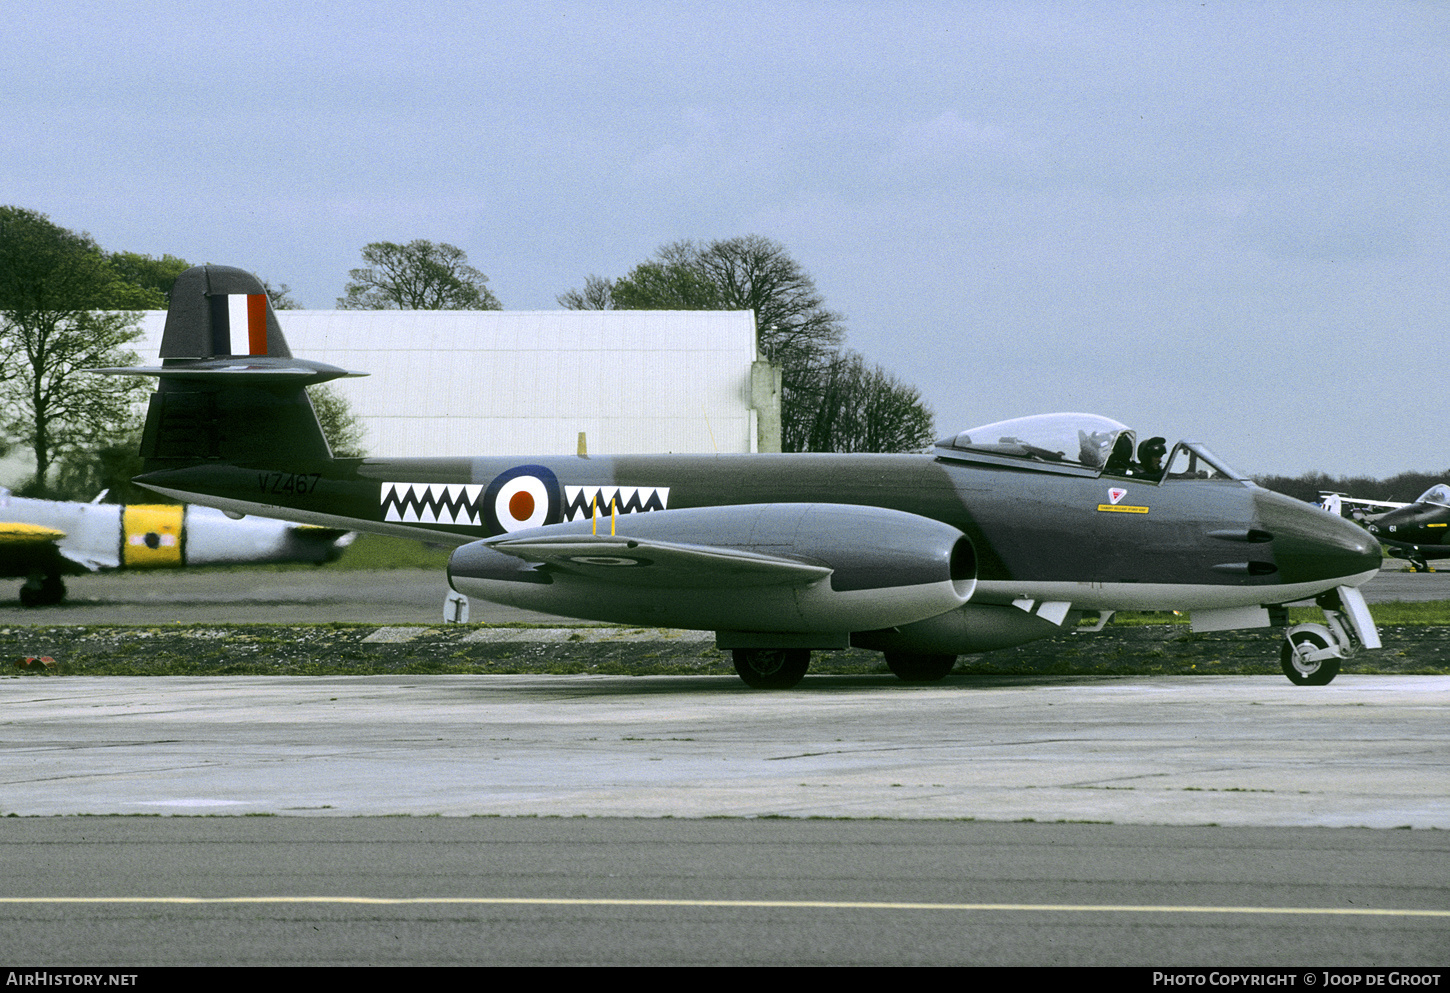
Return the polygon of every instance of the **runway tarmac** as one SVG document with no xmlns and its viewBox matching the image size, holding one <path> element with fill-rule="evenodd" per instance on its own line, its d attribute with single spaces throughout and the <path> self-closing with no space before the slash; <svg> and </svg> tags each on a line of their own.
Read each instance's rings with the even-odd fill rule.
<svg viewBox="0 0 1450 993">
<path fill-rule="evenodd" d="M 165 964 L 1026 964 L 1443 966 L 1450 944 L 1450 677 L 1341 675 L 1330 687 L 1302 688 L 1265 677 L 962 677 L 931 686 L 904 686 L 890 676 L 817 676 L 790 693 L 752 693 L 732 677 L 527 676 L 14 678 L 0 680 L 0 815 L 0 892 L 0 959 L 51 966 Z M 372 623 L 432 623 L 441 612 L 442 580 L 430 573 L 318 573 L 211 573 L 221 606 L 193 576 L 169 575 L 170 592 L 132 576 L 101 577 L 70 606 L 0 616 L 8 624 L 278 619 L 341 609 Z M 1442 574 L 1397 576 L 1414 593 L 1449 591 Z"/>
<path fill-rule="evenodd" d="M 186 814 L 841 817 L 954 818 L 1201 825 L 1414 827 L 1450 830 L 1450 677 L 1343 675 L 1328 687 L 1301 687 L 1266 677 L 952 677 L 942 684 L 912 687 L 887 676 L 817 676 L 796 691 L 763 693 L 746 689 L 733 677 L 523 676 L 336 677 L 87 677 L 1 679 L 0 813 L 22 815 L 180 813 Z"/>
<path fill-rule="evenodd" d="M 590 965 L 1119 965 L 1216 968 L 1220 984 L 1254 964 L 1307 986 L 1310 971 L 1393 967 L 1414 980 L 1441 975 L 1447 943 L 1447 841 L 1444 832 L 1241 828 L 1148 828 L 1128 826 L 872 820 L 666 820 L 491 818 L 291 818 L 53 818 L 6 820 L 0 828 L 0 857 L 7 869 L 0 902 L 0 959 L 28 965 Z"/>
<path fill-rule="evenodd" d="M 425 677 L 7 679 L 0 682 L 0 813 L 1 903 L 0 957 L 40 964 L 325 963 L 836 964 L 1438 965 L 1450 944 L 1450 677 L 1342 676 L 1327 688 L 1297 688 L 1277 677 L 971 679 L 908 688 L 889 677 L 818 677 L 796 692 L 752 693 L 730 677 L 431 676 Z M 160 814 L 172 817 L 47 817 L 79 813 Z"/>
</svg>

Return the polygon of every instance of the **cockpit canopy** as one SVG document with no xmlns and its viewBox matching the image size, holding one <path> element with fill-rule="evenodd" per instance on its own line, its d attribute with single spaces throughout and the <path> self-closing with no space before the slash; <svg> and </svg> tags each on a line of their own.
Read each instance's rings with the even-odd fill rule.
<svg viewBox="0 0 1450 993">
<path fill-rule="evenodd" d="M 1005 420 L 978 427 L 938 441 L 934 449 L 938 457 L 959 461 L 986 463 L 1069 475 L 1134 477 L 1154 482 L 1166 479 L 1248 479 L 1209 452 L 1201 443 L 1180 441 L 1166 461 L 1161 460 L 1166 447 L 1160 438 L 1146 439 L 1140 447 L 1133 430 L 1110 418 L 1084 413 L 1054 413 Z M 1156 459 L 1146 449 L 1156 448 Z"/>
<path fill-rule="evenodd" d="M 1430 504 L 1445 507 L 1450 507 L 1450 485 L 1439 483 L 1429 489 L 1413 502 L 1417 504 Z"/>
</svg>

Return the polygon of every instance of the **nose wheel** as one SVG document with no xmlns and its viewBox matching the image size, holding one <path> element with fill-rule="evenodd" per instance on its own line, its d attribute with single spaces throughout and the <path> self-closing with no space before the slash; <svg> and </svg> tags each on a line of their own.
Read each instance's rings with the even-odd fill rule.
<svg viewBox="0 0 1450 993">
<path fill-rule="evenodd" d="M 1325 624 L 1305 623 L 1292 626 L 1286 632 L 1285 641 L 1281 649 L 1281 670 L 1296 685 L 1315 686 L 1328 684 L 1340 672 L 1342 659 L 1354 656 L 1360 649 L 1377 649 L 1381 647 L 1380 638 L 1361 593 L 1356 588 L 1341 587 L 1316 597 L 1316 603 L 1324 613 Z"/>
</svg>

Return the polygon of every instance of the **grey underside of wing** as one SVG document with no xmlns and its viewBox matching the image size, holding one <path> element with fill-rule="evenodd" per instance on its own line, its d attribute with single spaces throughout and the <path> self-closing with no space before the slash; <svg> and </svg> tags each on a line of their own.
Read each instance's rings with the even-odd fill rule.
<svg viewBox="0 0 1450 993">
<path fill-rule="evenodd" d="M 827 566 L 749 551 L 712 546 L 657 542 L 605 536 L 571 536 L 491 541 L 494 550 L 547 566 L 551 572 L 565 573 L 624 586 L 669 587 L 700 589 L 752 586 L 805 586 L 829 577 L 832 570 Z"/>
</svg>

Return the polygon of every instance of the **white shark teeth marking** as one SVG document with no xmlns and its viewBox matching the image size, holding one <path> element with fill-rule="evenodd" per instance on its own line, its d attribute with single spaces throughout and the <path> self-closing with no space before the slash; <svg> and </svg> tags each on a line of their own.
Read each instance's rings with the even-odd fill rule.
<svg viewBox="0 0 1450 993">
<path fill-rule="evenodd" d="M 480 526 L 482 518 L 480 505 L 484 486 L 477 484 L 384 482 L 381 488 L 381 503 L 384 521 L 392 522 Z"/>
<path fill-rule="evenodd" d="M 564 519 L 570 521 L 590 518 L 597 512 L 601 518 L 611 515 L 611 502 L 615 514 L 636 513 L 667 509 L 670 487 L 630 486 L 565 486 L 565 498 Z"/>
</svg>

